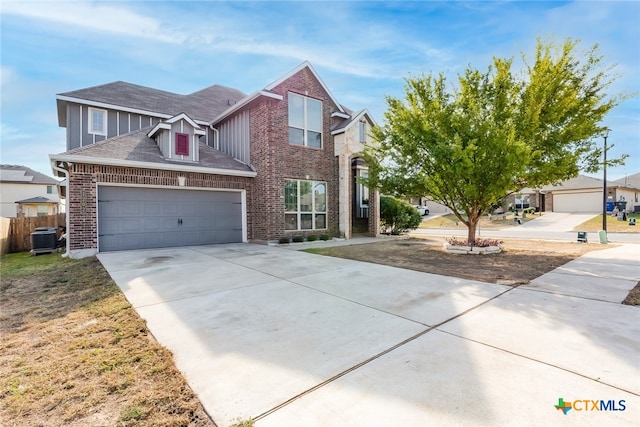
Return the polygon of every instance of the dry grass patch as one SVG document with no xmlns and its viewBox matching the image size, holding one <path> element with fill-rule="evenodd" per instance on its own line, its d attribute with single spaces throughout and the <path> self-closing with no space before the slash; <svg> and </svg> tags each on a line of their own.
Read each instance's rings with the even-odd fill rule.
<svg viewBox="0 0 640 427">
<path fill-rule="evenodd" d="M 635 287 L 631 290 L 625 299 L 622 303 L 628 305 L 640 306 L 640 282 L 638 282 Z"/>
<path fill-rule="evenodd" d="M 488 215 L 483 215 L 480 220 L 479 225 L 479 230 L 497 230 L 515 227 L 519 225 L 514 220 L 514 218 L 518 218 L 523 223 L 525 223 L 539 217 L 541 214 L 527 214 L 523 220 L 521 213 L 517 217 L 511 212 L 503 214 L 507 218 L 503 220 L 503 215 L 492 215 L 491 220 Z M 427 217 L 422 221 L 418 228 L 423 229 L 454 229 L 467 230 L 467 227 L 452 214 L 448 214 L 431 218 Z"/>
<path fill-rule="evenodd" d="M 0 320 L 0 424 L 4 426 L 40 425 L 45 426 L 179 425 L 210 426 L 214 425 L 174 364 L 171 353 L 155 341 L 140 318 L 96 259 L 70 260 L 55 254 L 32 257 L 27 254 L 13 254 L 2 257 L 0 298 L 2 305 Z"/>
<path fill-rule="evenodd" d="M 610 233 L 636 233 L 640 232 L 640 214 L 632 213 L 628 214 L 628 218 L 635 218 L 637 225 L 633 226 L 629 225 L 628 221 L 618 221 L 617 218 L 607 214 L 607 231 Z M 574 231 L 579 231 L 596 232 L 602 229 L 602 215 L 599 215 L 581 224 L 574 228 Z"/>
<path fill-rule="evenodd" d="M 430 237 L 428 238 L 414 238 L 347 246 L 310 249 L 309 252 L 404 268 L 418 271 L 492 283 L 515 284 L 527 283 L 531 280 L 568 262 L 589 251 L 603 249 L 603 245 L 593 244 L 523 240 L 503 240 L 503 253 L 488 255 L 466 255 L 454 254 L 444 251 L 442 245 L 446 241 L 446 237 Z"/>
</svg>

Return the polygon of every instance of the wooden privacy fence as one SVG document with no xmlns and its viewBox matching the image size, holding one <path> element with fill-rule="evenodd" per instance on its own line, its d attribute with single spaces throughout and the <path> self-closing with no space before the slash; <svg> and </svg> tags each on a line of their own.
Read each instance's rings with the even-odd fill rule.
<svg viewBox="0 0 640 427">
<path fill-rule="evenodd" d="M 29 251 L 31 248 L 31 235 L 37 227 L 51 227 L 56 228 L 58 238 L 61 233 L 61 227 L 65 227 L 65 213 L 61 214 L 35 217 L 11 218 L 1 218 L 1 228 L 0 232 L 1 242 L 0 248 L 1 254 Z"/>
</svg>

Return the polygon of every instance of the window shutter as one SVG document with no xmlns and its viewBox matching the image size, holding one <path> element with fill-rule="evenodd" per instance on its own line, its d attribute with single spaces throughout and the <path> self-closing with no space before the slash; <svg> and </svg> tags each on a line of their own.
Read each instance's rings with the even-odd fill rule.
<svg viewBox="0 0 640 427">
<path fill-rule="evenodd" d="M 189 156 L 189 134 L 176 133 L 175 144 L 175 155 L 182 155 Z"/>
</svg>

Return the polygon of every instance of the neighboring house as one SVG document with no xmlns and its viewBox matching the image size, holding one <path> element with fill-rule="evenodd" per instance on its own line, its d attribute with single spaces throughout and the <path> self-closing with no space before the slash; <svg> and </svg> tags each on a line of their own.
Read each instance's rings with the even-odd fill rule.
<svg viewBox="0 0 640 427">
<path fill-rule="evenodd" d="M 374 122 L 367 111 L 354 112 L 339 104 L 309 63 L 304 62 L 286 75 L 248 96 L 234 89 L 215 85 L 189 95 L 180 95 L 123 82 L 116 82 L 57 95 L 59 125 L 67 130 L 67 152 L 50 156 L 54 171 L 67 179 L 67 213 L 70 257 L 81 257 L 101 251 L 252 241 L 272 241 L 288 237 L 318 235 L 350 237 L 359 230 L 375 236 L 379 230 L 378 194 L 357 183 L 357 177 L 366 174 L 366 166 L 359 157 L 370 138 L 369 131 Z"/>
<path fill-rule="evenodd" d="M 626 212 L 640 212 L 640 173 L 636 173 L 607 183 L 607 187 L 608 195 L 615 201 L 626 201 Z"/>
<path fill-rule="evenodd" d="M 505 207 L 514 206 L 518 209 L 529 207 L 535 207 L 538 211 L 576 213 L 595 213 L 602 212 L 604 180 L 583 175 L 578 176 L 563 182 L 555 186 L 545 186 L 540 189 L 524 189 L 520 192 L 509 197 Z M 640 192 L 640 174 L 635 174 L 621 179 L 607 182 L 607 198 L 609 211 L 613 210 L 613 202 L 620 201 L 627 201 L 626 211 L 632 212 L 636 209 L 640 209 L 640 202 L 638 202 L 638 196 Z"/>
<path fill-rule="evenodd" d="M 0 217 L 29 217 L 59 214 L 59 183 L 56 179 L 33 170 L 25 166 L 15 165 L 0 165 Z"/>
<path fill-rule="evenodd" d="M 413 205 L 420 205 L 429 208 L 430 214 L 447 214 L 452 213 L 451 209 L 444 205 L 429 199 L 425 197 L 408 197 L 406 200 Z"/>
</svg>

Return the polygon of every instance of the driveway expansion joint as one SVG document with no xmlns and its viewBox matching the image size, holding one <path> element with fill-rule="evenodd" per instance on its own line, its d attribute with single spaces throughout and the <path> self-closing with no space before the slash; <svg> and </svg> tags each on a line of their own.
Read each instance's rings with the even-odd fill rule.
<svg viewBox="0 0 640 427">
<path fill-rule="evenodd" d="M 318 384 L 298 394 L 278 405 L 252 418 L 256 421 L 260 420 L 292 403 L 297 400 L 317 390 L 362 367 L 399 348 L 456 319 L 510 292 L 518 286 L 514 286 L 476 305 L 465 310 L 460 313 L 426 329 L 378 353 Z"/>
<path fill-rule="evenodd" d="M 444 330 L 438 329 L 438 331 L 467 341 L 472 342 L 506 353 L 554 368 L 567 372 L 612 388 L 618 390 L 637 396 L 640 396 L 640 394 L 631 390 L 620 387 L 580 373 L 576 371 L 569 369 L 541 360 L 518 353 L 493 345 Z"/>
</svg>

